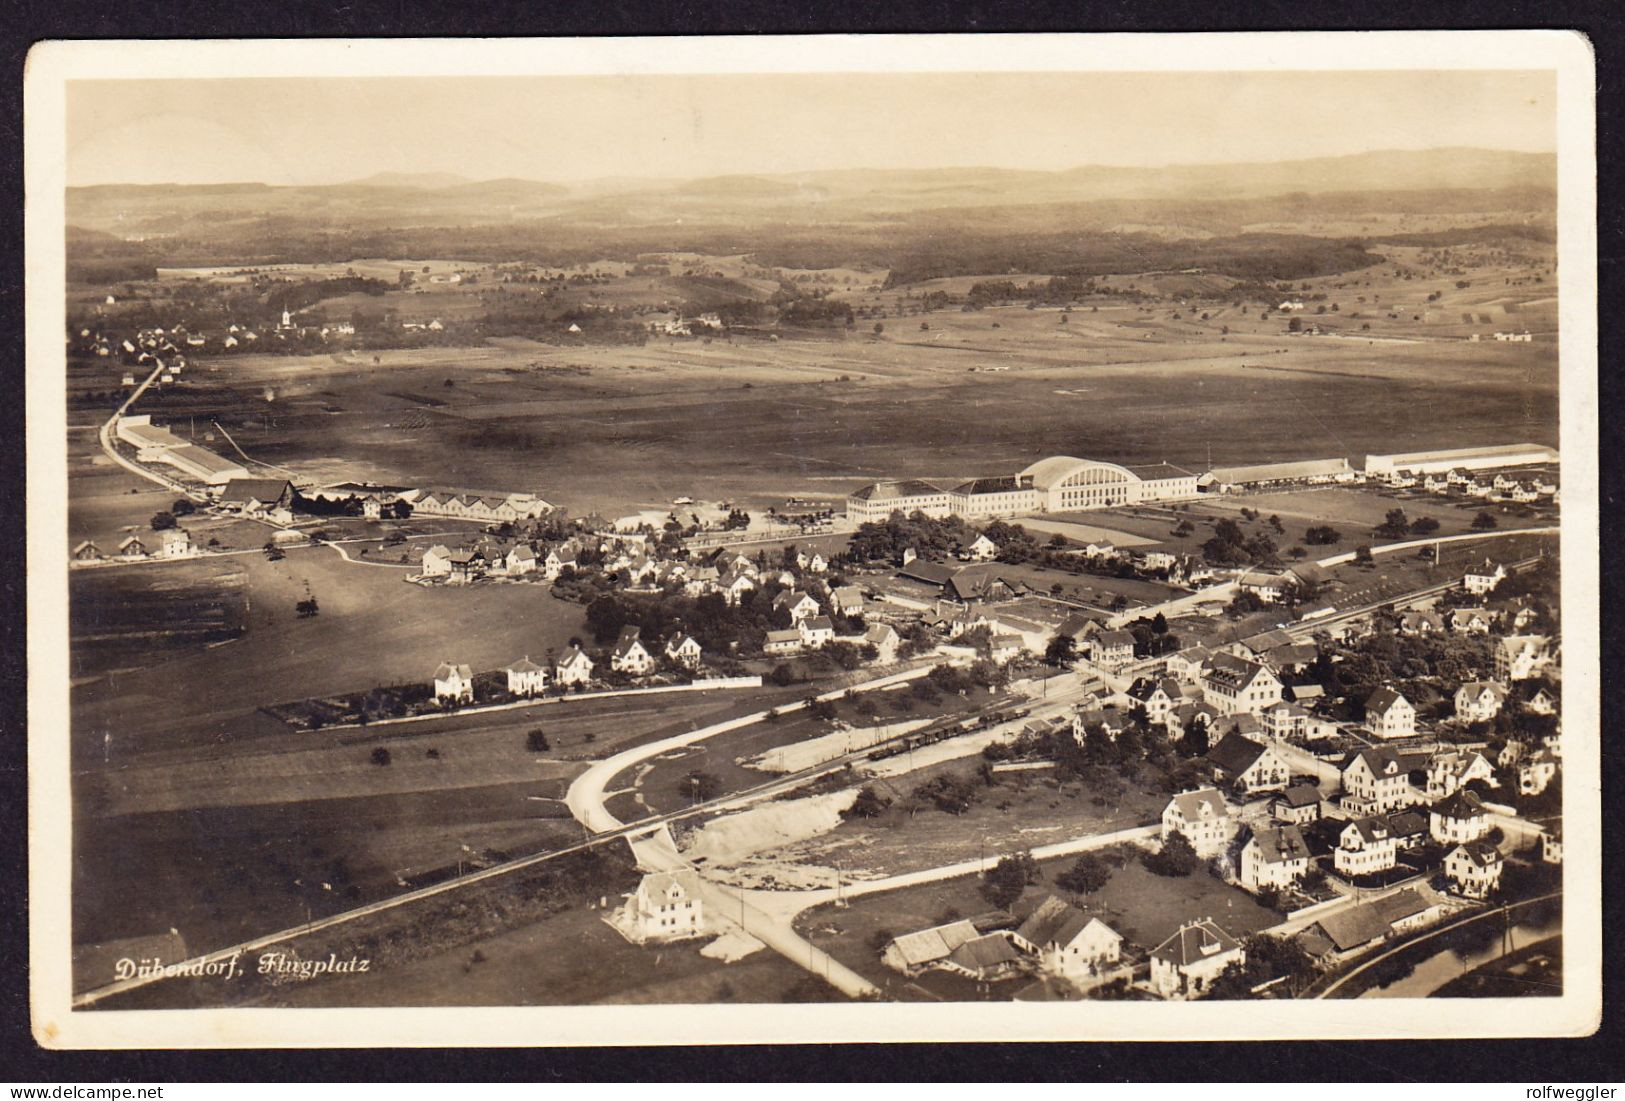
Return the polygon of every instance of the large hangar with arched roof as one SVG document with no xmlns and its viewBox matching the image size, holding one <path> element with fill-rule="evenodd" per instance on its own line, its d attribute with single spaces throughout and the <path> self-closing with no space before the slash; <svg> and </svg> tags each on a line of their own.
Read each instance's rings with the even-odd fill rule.
<svg viewBox="0 0 1625 1101">
<path fill-rule="evenodd" d="M 1068 456 L 1053 456 L 1035 462 L 1020 473 L 1019 478 L 1029 480 L 1038 497 L 1038 507 L 1044 511 L 1058 512 L 1107 507 L 1143 501 L 1172 500 L 1195 497 L 1198 492 L 1195 473 L 1165 463 L 1146 466 L 1129 466 Z"/>
</svg>

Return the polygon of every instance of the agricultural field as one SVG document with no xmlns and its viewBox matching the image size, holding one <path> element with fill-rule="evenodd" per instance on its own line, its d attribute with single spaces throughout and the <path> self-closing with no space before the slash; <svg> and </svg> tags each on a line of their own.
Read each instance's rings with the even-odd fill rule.
<svg viewBox="0 0 1625 1101">
<path fill-rule="evenodd" d="M 295 984 L 277 995 L 276 1005 L 293 1007 L 441 1005 L 450 1004 L 478 1006 L 741 1003 L 778 1002 L 807 979 L 803 970 L 771 950 L 761 950 L 739 962 L 725 963 L 699 955 L 706 941 L 693 941 L 656 948 L 631 945 L 603 920 L 604 911 L 579 905 L 520 928 L 404 964 L 316 983 Z"/>
<path fill-rule="evenodd" d="M 589 758 L 728 717 L 747 703 L 721 692 L 566 702 L 497 713 L 450 716 L 443 720 L 337 732 L 291 733 L 270 720 L 252 743 L 138 749 L 120 733 L 81 762 L 75 780 L 76 876 L 75 942 L 100 941 L 178 926 L 195 950 L 302 920 L 304 899 L 287 885 L 294 879 L 333 882 L 337 894 L 323 893 L 312 905 L 338 909 L 436 878 L 485 853 L 530 853 L 578 840 L 581 834 L 561 801 L 565 788 Z M 138 857 L 145 878 L 140 904 L 106 888 Z M 274 890 L 241 873 L 244 868 L 264 868 L 281 878 Z M 529 751 L 527 737 L 534 728 L 546 732 L 549 750 Z M 256 917 L 255 891 L 268 896 Z M 389 754 L 387 766 L 373 759 L 380 748 Z"/>
</svg>

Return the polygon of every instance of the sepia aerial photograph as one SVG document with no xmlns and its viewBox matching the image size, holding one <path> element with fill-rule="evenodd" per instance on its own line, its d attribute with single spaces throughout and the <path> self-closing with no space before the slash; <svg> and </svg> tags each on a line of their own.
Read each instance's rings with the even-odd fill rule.
<svg viewBox="0 0 1625 1101">
<path fill-rule="evenodd" d="M 1203 1002 L 1521 999 L 1526 1020 L 1565 990 L 1565 753 L 1595 756 L 1596 730 L 1565 730 L 1563 508 L 1596 509 L 1567 488 L 1562 441 L 1557 72 L 1550 68 L 980 71 L 967 56 L 956 71 L 234 76 L 75 77 L 64 89 L 65 438 L 65 529 L 41 570 L 66 574 L 64 779 L 73 1011 L 688 1006 L 883 1003 L 1152 1003 L 1175 1015 Z"/>
</svg>

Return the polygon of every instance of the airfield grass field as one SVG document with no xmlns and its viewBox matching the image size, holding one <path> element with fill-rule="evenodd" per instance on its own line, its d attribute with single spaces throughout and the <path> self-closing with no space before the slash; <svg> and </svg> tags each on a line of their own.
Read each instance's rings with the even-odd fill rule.
<svg viewBox="0 0 1625 1101">
<path fill-rule="evenodd" d="M 1472 343 L 1417 322 L 1376 317 L 1371 335 L 1286 336 L 1282 318 L 1172 319 L 1179 310 L 1110 304 L 1071 311 L 1003 307 L 890 319 L 879 337 L 861 325 L 817 339 L 652 339 L 643 346 L 557 345 L 508 337 L 476 346 L 297 356 L 201 357 L 180 385 L 143 401 L 143 410 L 173 421 L 206 413 L 230 430 L 251 456 L 325 480 L 349 477 L 530 490 L 580 513 L 662 507 L 680 494 L 775 505 L 788 495 L 835 497 L 877 476 L 921 476 L 945 482 L 1015 470 L 1049 453 L 1135 463 L 1227 464 L 1518 441 L 1555 443 L 1556 344 Z M 1476 286 L 1433 304 L 1434 313 L 1477 311 Z M 119 368 L 95 363 L 84 370 L 112 374 Z M 1402 281 L 1407 297 L 1423 289 Z"/>
</svg>

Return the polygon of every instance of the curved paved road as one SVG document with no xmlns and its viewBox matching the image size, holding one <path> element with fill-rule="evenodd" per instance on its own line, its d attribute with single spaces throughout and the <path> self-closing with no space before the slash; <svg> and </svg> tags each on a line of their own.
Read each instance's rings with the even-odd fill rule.
<svg viewBox="0 0 1625 1101">
<path fill-rule="evenodd" d="M 716 923 L 732 927 L 774 949 L 793 962 L 818 975 L 850 997 L 877 997 L 878 988 L 798 935 L 787 920 L 779 919 L 744 891 L 713 882 L 698 873 L 701 898 Z M 606 788 L 615 776 L 651 758 L 766 719 L 766 710 L 626 750 L 592 765 L 571 783 L 564 800 L 575 819 L 590 831 L 603 832 L 624 828 L 624 824 L 605 808 Z M 629 842 L 640 867 L 652 871 L 699 870 L 677 850 L 666 827 L 662 824 L 649 834 Z M 836 699 L 847 691 L 872 689 L 923 677 L 931 671 L 928 665 L 822 694 L 819 699 Z M 806 706 L 802 702 L 779 707 L 780 713 Z"/>
</svg>

